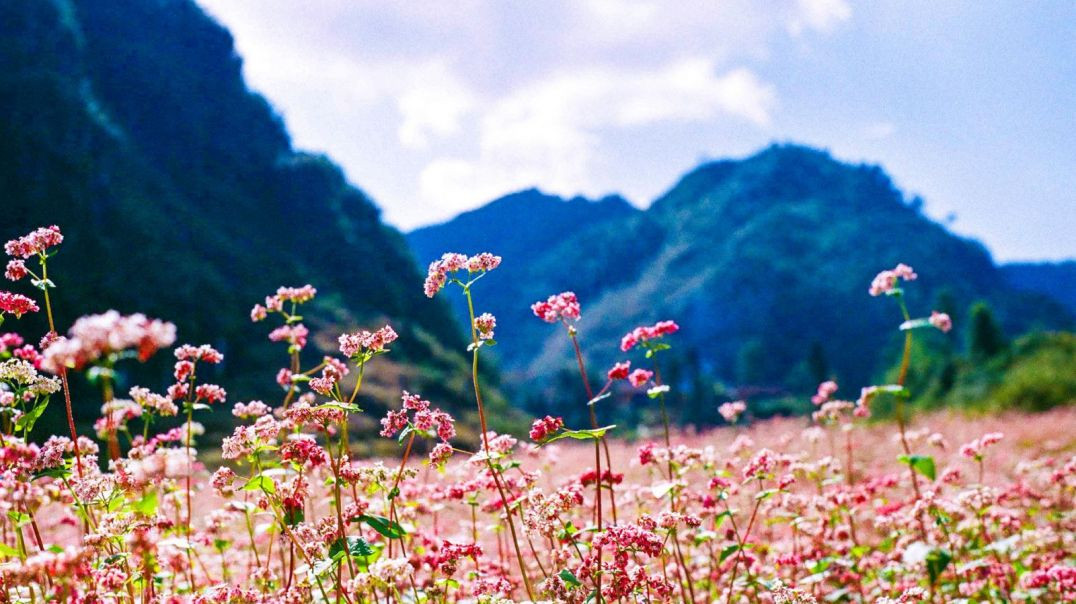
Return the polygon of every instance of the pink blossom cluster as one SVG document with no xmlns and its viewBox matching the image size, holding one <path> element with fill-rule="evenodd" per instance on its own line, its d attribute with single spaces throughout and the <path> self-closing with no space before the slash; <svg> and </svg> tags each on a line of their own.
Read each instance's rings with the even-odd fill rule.
<svg viewBox="0 0 1076 604">
<path fill-rule="evenodd" d="M 960 454 L 965 457 L 975 459 L 980 459 L 984 454 L 986 448 L 996 444 L 1004 438 L 1004 434 L 999 432 L 992 432 L 984 435 L 963 445 L 960 449 Z"/>
<path fill-rule="evenodd" d="M 140 361 L 145 361 L 158 350 L 173 345 L 177 328 L 171 323 L 149 318 L 142 314 L 122 315 L 116 311 L 111 310 L 101 314 L 84 316 L 77 319 L 69 331 L 68 337 L 55 340 L 44 349 L 42 367 L 51 372 L 58 374 L 65 368 L 80 369 L 104 356 L 130 349 L 134 349 Z"/>
<path fill-rule="evenodd" d="M 838 389 L 838 385 L 835 381 L 829 380 L 819 384 L 816 394 L 812 396 L 811 401 L 814 405 L 820 405 L 830 400 L 833 394 L 835 394 Z"/>
<path fill-rule="evenodd" d="M 501 262 L 501 257 L 487 252 L 483 252 L 470 257 L 459 253 L 445 253 L 441 258 L 430 263 L 424 285 L 425 296 L 432 298 L 443 288 L 447 281 L 449 275 L 465 269 L 471 274 L 488 272 L 498 267 Z"/>
<path fill-rule="evenodd" d="M 747 406 L 745 401 L 739 400 L 741 401 L 726 402 L 718 407 L 718 412 L 725 421 L 729 423 L 735 423 L 746 410 Z"/>
<path fill-rule="evenodd" d="M 654 374 L 652 371 L 639 368 L 631 372 L 627 377 L 628 381 L 633 387 L 637 388 L 641 387 L 650 381 Z"/>
<path fill-rule="evenodd" d="M 536 419 L 532 424 L 529 434 L 531 440 L 538 442 L 542 442 L 559 431 L 564 427 L 564 422 L 562 418 L 558 417 L 547 416 L 543 418 Z"/>
<path fill-rule="evenodd" d="M 340 352 L 348 358 L 352 358 L 367 352 L 382 352 L 386 346 L 397 340 L 398 335 L 390 325 L 385 326 L 372 332 L 366 330 L 348 334 L 343 334 L 338 338 Z"/>
<path fill-rule="evenodd" d="M 547 300 L 536 302 L 530 306 L 533 313 L 544 321 L 551 323 L 559 321 L 578 321 L 581 316 L 581 307 L 575 292 L 566 291 L 559 294 L 549 296 Z"/>
<path fill-rule="evenodd" d="M 635 328 L 621 339 L 620 347 L 621 351 L 627 352 L 633 348 L 638 344 L 661 338 L 665 336 L 679 331 L 679 325 L 673 321 L 666 320 L 658 322 L 652 326 L 641 326 Z"/>
<path fill-rule="evenodd" d="M 64 240 L 58 225 L 51 226 L 38 228 L 26 235 L 7 242 L 4 248 L 7 255 L 18 258 L 26 259 L 32 256 L 45 254 L 48 248 L 58 245 Z"/>
<path fill-rule="evenodd" d="M 300 287 L 279 287 L 275 294 L 266 296 L 264 305 L 257 304 L 250 310 L 250 319 L 255 322 L 263 320 L 267 317 L 269 312 L 284 312 L 285 303 L 299 305 L 310 301 L 316 296 L 317 290 L 312 286 L 308 284 Z"/>
<path fill-rule="evenodd" d="M 3 291 L 0 291 L 0 316 L 4 313 L 11 314 L 18 318 L 27 313 L 40 311 L 38 305 L 31 299 L 20 294 Z"/>
<path fill-rule="evenodd" d="M 629 377 L 630 365 L 630 361 L 615 362 L 613 367 L 607 371 L 607 379 L 611 381 L 624 380 Z"/>
<path fill-rule="evenodd" d="M 948 314 L 936 311 L 932 311 L 931 315 L 928 320 L 930 324 L 942 332 L 947 334 L 952 328 L 952 320 Z"/>
<path fill-rule="evenodd" d="M 496 326 L 496 318 L 491 313 L 484 313 L 474 318 L 474 325 L 477 335 L 480 340 L 491 340 L 494 336 L 494 330 Z"/>
<path fill-rule="evenodd" d="M 917 279 L 917 275 L 910 266 L 901 263 L 891 270 L 885 270 L 878 273 L 873 280 L 869 289 L 870 296 L 876 296 L 886 294 L 894 290 L 899 280 L 909 281 Z"/>
<path fill-rule="evenodd" d="M 404 391 L 402 395 L 402 408 L 398 410 L 389 410 L 386 415 L 381 421 L 382 428 L 381 435 L 390 439 L 410 425 L 417 432 L 429 435 L 435 435 L 443 442 L 447 442 L 456 436 L 454 420 L 448 413 L 439 409 L 432 408 L 430 402 L 423 399 L 417 395 Z"/>
</svg>

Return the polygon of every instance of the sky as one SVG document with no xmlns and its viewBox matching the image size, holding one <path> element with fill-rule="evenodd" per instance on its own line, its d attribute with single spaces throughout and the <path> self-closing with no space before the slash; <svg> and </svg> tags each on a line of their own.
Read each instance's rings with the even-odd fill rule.
<svg viewBox="0 0 1076 604">
<path fill-rule="evenodd" d="M 285 120 L 297 148 L 329 154 L 381 207 L 386 221 L 405 230 L 445 220 L 504 194 L 532 186 L 564 196 L 619 193 L 643 208 L 671 187 L 681 175 L 705 160 L 747 156 L 773 142 L 794 142 L 824 148 L 841 160 L 881 164 L 907 194 L 923 196 L 928 215 L 986 243 L 1000 261 L 1076 258 L 1076 5 L 1068 1 L 724 0 L 664 2 L 616 0 L 544 0 L 540 3 L 479 0 L 388 2 L 381 0 L 196 0 L 233 33 L 249 86 L 265 95 Z"/>
</svg>

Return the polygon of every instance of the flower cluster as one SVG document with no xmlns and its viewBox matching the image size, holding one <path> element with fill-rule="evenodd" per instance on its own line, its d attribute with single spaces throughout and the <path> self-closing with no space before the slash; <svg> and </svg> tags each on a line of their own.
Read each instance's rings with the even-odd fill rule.
<svg viewBox="0 0 1076 604">
<path fill-rule="evenodd" d="M 501 257 L 486 252 L 469 257 L 459 253 L 445 253 L 441 258 L 430 263 L 424 285 L 425 296 L 432 298 L 444 287 L 448 280 L 449 276 L 459 271 L 465 270 L 470 274 L 481 273 L 483 274 L 498 267 L 501 262 Z"/>
<path fill-rule="evenodd" d="M 747 406 L 745 401 L 734 401 L 732 402 L 726 402 L 719 406 L 718 411 L 722 418 L 727 422 L 731 424 L 735 423 L 746 410 Z"/>
<path fill-rule="evenodd" d="M 492 340 L 494 335 L 494 330 L 496 326 L 496 319 L 491 313 L 484 313 L 474 318 L 474 325 L 477 335 L 480 340 Z"/>
<path fill-rule="evenodd" d="M 673 321 L 666 320 L 658 322 L 652 326 L 643 326 L 637 327 L 622 337 L 620 344 L 621 351 L 627 352 L 640 343 L 644 343 L 661 338 L 665 336 L 679 331 L 679 325 Z"/>
<path fill-rule="evenodd" d="M 361 331 L 339 336 L 338 340 L 340 352 L 349 358 L 356 358 L 366 354 L 383 352 L 386 346 L 397 340 L 398 335 L 391 326 L 387 325 L 375 331 Z"/>
<path fill-rule="evenodd" d="M 564 422 L 562 418 L 558 417 L 547 416 L 543 418 L 537 419 L 533 421 L 529 434 L 530 438 L 536 442 L 542 442 L 559 431 L 564 427 Z"/>
<path fill-rule="evenodd" d="M 536 302 L 530 306 L 536 316 L 547 322 L 552 323 L 559 321 L 579 321 L 581 314 L 581 308 L 576 294 L 571 291 L 549 296 L 547 300 Z"/>
<path fill-rule="evenodd" d="M 901 263 L 891 270 L 884 270 L 878 273 L 873 280 L 869 289 L 870 296 L 877 296 L 890 293 L 894 291 L 899 280 L 910 281 L 917 279 L 917 275 L 910 266 Z"/>
<path fill-rule="evenodd" d="M 290 304 L 293 312 L 295 306 L 311 301 L 316 296 L 317 290 L 308 284 L 301 287 L 280 287 L 275 294 L 266 296 L 264 306 L 258 303 L 252 308 L 250 314 L 251 320 L 257 322 L 265 319 L 270 312 L 286 314 L 286 304 Z"/>
<path fill-rule="evenodd" d="M 65 368 L 78 370 L 103 357 L 133 349 L 139 360 L 145 361 L 158 350 L 173 345 L 176 335 L 176 326 L 171 323 L 149 318 L 141 314 L 123 315 L 111 309 L 106 313 L 81 317 L 70 328 L 68 337 L 57 339 L 44 349 L 42 366 L 48 371 L 58 374 Z"/>
<path fill-rule="evenodd" d="M 44 255 L 49 248 L 60 244 L 64 239 L 58 226 L 51 226 L 38 228 L 26 235 L 7 242 L 4 248 L 7 255 L 24 260 L 36 255 Z M 8 269 L 11 270 L 10 263 Z"/>
<path fill-rule="evenodd" d="M 18 318 L 27 313 L 40 311 L 38 305 L 31 299 L 23 295 L 4 291 L 0 291 L 0 319 L 4 313 L 11 314 Z"/>
</svg>

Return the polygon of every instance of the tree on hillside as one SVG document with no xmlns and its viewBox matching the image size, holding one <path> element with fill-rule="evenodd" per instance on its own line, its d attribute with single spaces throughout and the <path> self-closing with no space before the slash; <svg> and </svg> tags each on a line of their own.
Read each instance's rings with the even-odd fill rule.
<svg viewBox="0 0 1076 604">
<path fill-rule="evenodd" d="M 996 318 L 990 306 L 984 302 L 978 302 L 972 306 L 969 315 L 969 325 L 967 333 L 968 353 L 971 361 L 980 362 L 993 358 L 1008 348 L 1008 343 Z"/>
</svg>

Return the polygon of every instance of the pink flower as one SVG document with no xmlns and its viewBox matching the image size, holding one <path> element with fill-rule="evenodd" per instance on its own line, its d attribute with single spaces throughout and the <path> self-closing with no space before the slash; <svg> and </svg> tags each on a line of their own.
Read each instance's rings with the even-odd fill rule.
<svg viewBox="0 0 1076 604">
<path fill-rule="evenodd" d="M 25 277 L 28 273 L 23 260 L 19 259 L 12 259 L 7 264 L 5 272 L 5 277 L 10 280 L 17 281 Z"/>
<path fill-rule="evenodd" d="M 37 254 L 42 254 L 50 247 L 58 245 L 63 241 L 63 237 L 58 226 L 53 226 L 39 228 L 22 237 L 9 241 L 5 245 L 5 252 L 10 256 L 25 259 Z"/>
<path fill-rule="evenodd" d="M 487 272 L 498 267 L 502 257 L 484 252 L 468 258 L 465 254 L 453 253 L 445 253 L 441 258 L 430 263 L 424 285 L 425 294 L 431 298 L 444 287 L 447 282 L 449 274 L 466 268 L 469 273 Z"/>
<path fill-rule="evenodd" d="M 275 342 L 286 342 L 300 349 L 306 347 L 309 330 L 302 323 L 294 325 L 283 325 L 270 332 L 268 339 Z"/>
<path fill-rule="evenodd" d="M 945 313 L 940 313 L 933 310 L 929 319 L 930 324 L 944 333 L 946 333 L 950 331 L 952 327 L 952 322 L 950 316 Z"/>
<path fill-rule="evenodd" d="M 362 331 L 350 334 L 342 334 L 338 339 L 339 349 L 346 357 L 353 358 L 363 353 L 370 352 L 374 353 L 383 351 L 385 347 L 398 339 L 398 335 L 390 325 L 385 326 L 373 332 L 367 331 Z"/>
<path fill-rule="evenodd" d="M 250 317 L 252 322 L 257 322 L 263 320 L 267 317 L 267 308 L 259 304 L 255 304 L 252 308 L 250 312 Z"/>
<path fill-rule="evenodd" d="M 102 314 L 85 316 L 78 319 L 70 329 L 68 338 L 60 338 L 51 343 L 43 352 L 42 368 L 57 374 L 64 367 L 79 369 L 103 356 L 134 348 L 140 361 L 145 361 L 159 349 L 169 346 L 174 342 L 176 329 L 174 324 L 149 318 L 141 314 L 122 316 L 116 311 L 112 310 Z"/>
<path fill-rule="evenodd" d="M 532 425 L 529 435 L 532 440 L 536 442 L 541 442 L 561 429 L 564 425 L 563 419 L 559 417 L 548 416 L 535 420 Z"/>
<path fill-rule="evenodd" d="M 622 338 L 620 347 L 622 351 L 626 352 L 634 347 L 639 343 L 661 338 L 665 336 L 679 331 L 679 326 L 673 321 L 666 320 L 658 322 L 652 326 L 643 326 L 637 327 Z"/>
<path fill-rule="evenodd" d="M 447 443 L 442 442 L 434 446 L 429 455 L 429 460 L 432 465 L 437 466 L 441 466 L 449 460 L 453 454 L 453 447 Z"/>
<path fill-rule="evenodd" d="M 27 313 L 39 311 L 39 308 L 33 300 L 23 295 L 9 292 L 0 291 L 0 314 L 5 313 L 13 314 L 18 318 Z"/>
<path fill-rule="evenodd" d="M 288 368 L 283 368 L 278 371 L 276 378 L 276 382 L 283 388 L 287 389 L 291 387 L 292 383 L 292 378 L 293 374 Z"/>
<path fill-rule="evenodd" d="M 224 402 L 226 398 L 226 391 L 218 385 L 212 384 L 199 384 L 195 390 L 196 399 L 205 399 L 209 404 L 220 402 Z"/>
<path fill-rule="evenodd" d="M 816 405 L 820 405 L 828 401 L 833 394 L 838 390 L 838 385 L 833 381 L 832 380 L 821 383 L 818 387 L 816 394 L 811 398 L 811 402 Z"/>
<path fill-rule="evenodd" d="M 629 374 L 627 379 L 633 387 L 638 388 L 646 384 L 651 378 L 654 372 L 643 369 L 636 369 Z"/>
<path fill-rule="evenodd" d="M 179 360 L 187 360 L 196 362 L 200 361 L 212 364 L 218 364 L 223 361 L 223 355 L 218 351 L 209 345 L 205 344 L 199 346 L 195 346 L 188 344 L 184 344 L 176 349 L 174 353 L 175 357 Z"/>
<path fill-rule="evenodd" d="M 885 270 L 878 273 L 872 282 L 869 290 L 870 296 L 876 296 L 888 293 L 894 289 L 899 278 L 908 281 L 914 280 L 918 277 L 911 267 L 902 263 L 897 265 L 893 270 Z"/>
<path fill-rule="evenodd" d="M 536 316 L 549 323 L 553 323 L 559 320 L 568 321 L 579 321 L 581 314 L 581 307 L 576 295 L 571 291 L 549 296 L 547 300 L 534 303 L 531 308 Z"/>
<path fill-rule="evenodd" d="M 719 406 L 718 411 L 721 416 L 729 423 L 735 423 L 741 414 L 745 412 L 747 407 L 745 401 L 735 401 L 733 402 L 727 402 Z"/>
<path fill-rule="evenodd" d="M 474 318 L 474 326 L 477 332 L 478 338 L 482 340 L 489 340 L 493 338 L 496 325 L 496 318 L 491 313 L 484 313 Z"/>
<path fill-rule="evenodd" d="M 629 374 L 630 365 L 630 361 L 616 362 L 611 369 L 607 373 L 607 378 L 611 381 L 627 379 Z"/>
<path fill-rule="evenodd" d="M 383 428 L 380 433 L 380 435 L 387 438 L 391 438 L 406 427 L 408 423 L 408 413 L 404 410 L 395 411 L 390 409 L 384 418 L 381 419 L 381 424 Z"/>
</svg>

